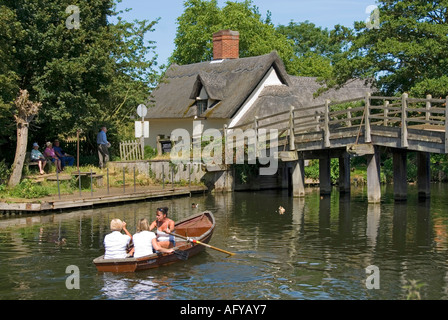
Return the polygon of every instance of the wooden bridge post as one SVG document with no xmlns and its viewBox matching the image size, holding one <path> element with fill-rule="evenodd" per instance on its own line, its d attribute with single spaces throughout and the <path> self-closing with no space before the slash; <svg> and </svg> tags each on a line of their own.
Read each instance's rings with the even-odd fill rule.
<svg viewBox="0 0 448 320">
<path fill-rule="evenodd" d="M 417 177 L 418 189 L 418 197 L 421 199 L 425 199 L 430 198 L 430 153 L 422 152 L 417 152 L 417 162 L 418 170 L 417 174 L 418 178 Z"/>
<path fill-rule="evenodd" d="M 395 201 L 405 201 L 407 198 L 407 154 L 406 150 L 398 149 L 393 149 L 393 166 L 394 170 L 393 171 L 394 197 Z"/>
<path fill-rule="evenodd" d="M 371 143 L 371 136 L 370 117 L 370 103 L 371 105 L 370 99 L 371 95 L 370 92 L 367 92 L 365 98 L 365 142 L 367 143 Z"/>
<path fill-rule="evenodd" d="M 319 172 L 320 194 L 322 195 L 330 195 L 331 193 L 331 160 L 330 153 L 328 152 L 324 152 L 325 155 L 321 158 L 319 160 Z"/>
<path fill-rule="evenodd" d="M 295 146 L 295 142 L 294 125 L 294 108 L 292 105 L 290 108 L 289 130 L 289 147 L 290 151 L 294 151 L 296 150 Z"/>
<path fill-rule="evenodd" d="M 379 151 L 377 146 L 374 146 L 374 154 L 367 155 L 367 194 L 369 203 L 379 203 L 381 200 L 381 191 L 380 168 L 380 156 Z"/>
<path fill-rule="evenodd" d="M 343 194 L 347 193 L 348 194 L 349 194 L 351 190 L 350 175 L 350 155 L 346 152 L 344 152 L 342 156 L 339 157 L 339 192 Z"/>
<path fill-rule="evenodd" d="M 426 96 L 426 99 L 429 101 L 426 101 L 426 108 L 425 106 L 427 113 L 426 111 L 425 119 L 426 121 L 430 121 L 430 112 L 432 105 L 430 100 L 432 99 L 432 94 L 431 96 L 430 94 Z"/>
<path fill-rule="evenodd" d="M 299 157 L 299 160 L 293 163 L 292 183 L 293 185 L 293 197 L 297 198 L 304 197 L 305 197 L 305 174 L 304 170 L 305 166 L 303 157 Z"/>
<path fill-rule="evenodd" d="M 407 120 L 407 104 L 408 94 L 404 93 L 402 97 L 402 109 L 401 114 L 402 112 L 401 131 L 401 147 L 404 148 L 408 148 L 409 144 L 408 143 L 408 139 Z"/>
<path fill-rule="evenodd" d="M 329 122 L 330 121 L 329 114 L 330 109 L 329 111 L 331 101 L 327 99 L 325 103 L 325 110 L 324 129 L 324 146 L 327 148 L 331 147 L 330 139 L 330 135 Z"/>
</svg>

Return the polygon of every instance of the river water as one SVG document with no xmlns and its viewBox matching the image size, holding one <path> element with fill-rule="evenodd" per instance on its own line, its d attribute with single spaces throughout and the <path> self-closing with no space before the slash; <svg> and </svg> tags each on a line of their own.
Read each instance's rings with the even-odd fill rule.
<svg viewBox="0 0 448 320">
<path fill-rule="evenodd" d="M 413 287 L 413 297 L 424 299 L 448 299 L 448 185 L 433 184 L 431 200 L 424 202 L 418 202 L 416 186 L 410 186 L 408 201 L 404 203 L 394 203 L 391 187 L 383 187 L 383 202 L 379 205 L 367 205 L 366 200 L 366 189 L 353 187 L 351 196 L 340 196 L 336 190 L 328 197 L 321 198 L 317 189 L 309 189 L 305 199 L 293 199 L 284 191 L 250 192 L 200 196 L 139 203 L 54 214 L 4 216 L 0 218 L 0 300 L 19 299 L 71 299 L 94 300 L 100 299 L 197 300 L 225 300 L 366 299 L 406 299 L 410 292 L 407 288 L 414 280 L 418 285 Z M 109 231 L 109 223 L 112 218 L 119 218 L 126 221 L 131 232 L 135 232 L 135 222 L 144 217 L 154 220 L 156 207 L 168 206 L 171 219 L 178 220 L 204 209 L 214 212 L 217 224 L 214 235 L 210 244 L 238 254 L 229 258 L 220 252 L 209 249 L 190 260 L 152 270 L 131 274 L 98 273 L 92 260 L 103 253 L 103 238 Z M 69 266 L 79 267 L 80 289 L 69 290 L 65 283 L 71 273 L 65 270 Z M 375 273 L 365 272 L 368 266 L 377 266 Z M 282 205 L 286 210 L 283 216 L 277 212 Z M 368 289 L 368 284 L 377 284 L 379 289 Z M 192 208 L 191 202 L 199 203 L 199 209 Z"/>
</svg>

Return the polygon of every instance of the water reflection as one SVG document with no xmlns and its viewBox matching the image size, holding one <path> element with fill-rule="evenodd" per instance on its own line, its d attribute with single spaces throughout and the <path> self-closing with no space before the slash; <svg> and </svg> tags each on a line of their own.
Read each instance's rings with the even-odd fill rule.
<svg viewBox="0 0 448 320">
<path fill-rule="evenodd" d="M 426 283 L 420 293 L 424 299 L 448 299 L 448 266 L 446 255 L 448 248 L 448 219 L 446 194 L 448 187 L 435 186 L 431 200 L 420 202 L 412 195 L 417 191 L 409 187 L 410 196 L 407 203 L 395 203 L 392 197 L 385 196 L 381 204 L 366 204 L 364 192 L 354 189 L 350 196 L 335 192 L 330 196 L 321 197 L 318 191 L 310 191 L 304 199 L 289 197 L 287 192 L 230 193 L 129 204 L 120 206 L 44 215 L 7 217 L 0 217 L 0 299 L 56 298 L 61 299 L 402 299 L 406 297 L 405 285 L 413 279 Z M 130 231 L 134 234 L 137 221 L 141 218 L 155 219 L 155 209 L 161 205 L 169 207 L 169 215 L 175 221 L 202 210 L 211 210 L 215 215 L 217 226 L 211 244 L 239 254 L 230 259 L 210 249 L 188 261 L 142 273 L 130 274 L 103 274 L 97 272 L 91 260 L 104 253 L 103 238 L 109 231 L 110 219 L 119 218 L 127 222 Z M 65 268 L 69 265 L 79 265 L 82 274 L 81 293 L 70 292 L 65 289 Z M 365 267 L 376 264 L 381 270 L 381 289 L 373 291 L 365 288 Z M 279 205 L 285 208 L 285 215 L 278 214 Z M 199 203 L 199 208 L 192 208 L 191 202 Z"/>
</svg>

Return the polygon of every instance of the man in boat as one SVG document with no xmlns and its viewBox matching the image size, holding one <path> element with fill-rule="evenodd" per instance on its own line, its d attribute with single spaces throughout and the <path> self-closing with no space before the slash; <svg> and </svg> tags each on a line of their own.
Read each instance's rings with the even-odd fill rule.
<svg viewBox="0 0 448 320">
<path fill-rule="evenodd" d="M 119 219 L 113 219 L 110 224 L 111 233 L 105 236 L 104 240 L 105 252 L 104 259 L 125 259 L 128 255 L 127 250 L 129 246 L 132 239 L 132 236 L 126 228 L 126 222 L 122 221 Z M 121 231 L 126 232 L 122 235 Z"/>
<path fill-rule="evenodd" d="M 150 231 L 157 227 L 156 236 L 157 234 L 157 241 L 159 245 L 163 248 L 171 248 L 175 247 L 175 237 L 170 233 L 174 232 L 175 225 L 174 221 L 167 217 L 168 211 L 167 207 L 157 208 L 156 217 L 157 219 L 152 223 L 150 227 Z"/>
</svg>

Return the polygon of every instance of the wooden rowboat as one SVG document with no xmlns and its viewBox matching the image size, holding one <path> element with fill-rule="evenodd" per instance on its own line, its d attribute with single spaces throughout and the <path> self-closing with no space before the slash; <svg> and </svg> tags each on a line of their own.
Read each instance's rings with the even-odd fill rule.
<svg viewBox="0 0 448 320">
<path fill-rule="evenodd" d="M 191 257 L 203 251 L 206 247 L 200 244 L 196 244 L 186 240 L 176 237 L 176 249 L 177 254 L 173 253 L 158 253 L 139 258 L 111 259 L 104 259 L 104 255 L 93 260 L 98 271 L 103 272 L 111 272 L 120 273 L 133 272 L 150 269 L 169 264 L 179 261 L 179 254 Z M 206 211 L 187 218 L 180 221 L 175 224 L 175 233 L 181 236 L 186 237 L 208 244 L 213 234 L 215 226 L 215 219 L 211 212 Z"/>
</svg>

